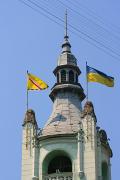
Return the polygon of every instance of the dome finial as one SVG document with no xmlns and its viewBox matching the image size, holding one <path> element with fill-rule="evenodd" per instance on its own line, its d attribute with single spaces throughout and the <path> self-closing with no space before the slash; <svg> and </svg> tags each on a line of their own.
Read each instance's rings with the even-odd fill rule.
<svg viewBox="0 0 120 180">
<path fill-rule="evenodd" d="M 67 14 L 67 10 L 66 9 L 65 18 L 65 30 L 64 43 L 62 45 L 62 49 L 63 47 L 62 52 L 62 53 L 67 52 L 71 52 L 71 48 L 70 50 L 71 46 L 68 40 L 69 36 L 68 35 L 68 23 L 67 16 L 68 18 Z"/>
</svg>

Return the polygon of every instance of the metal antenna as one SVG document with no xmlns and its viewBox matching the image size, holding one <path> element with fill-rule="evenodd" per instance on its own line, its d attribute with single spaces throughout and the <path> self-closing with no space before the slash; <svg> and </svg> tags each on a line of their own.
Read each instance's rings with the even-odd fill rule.
<svg viewBox="0 0 120 180">
<path fill-rule="evenodd" d="M 67 25 L 67 10 L 66 8 L 65 19 L 65 37 L 68 38 L 67 31 L 68 30 L 67 27 L 68 23 Z"/>
</svg>

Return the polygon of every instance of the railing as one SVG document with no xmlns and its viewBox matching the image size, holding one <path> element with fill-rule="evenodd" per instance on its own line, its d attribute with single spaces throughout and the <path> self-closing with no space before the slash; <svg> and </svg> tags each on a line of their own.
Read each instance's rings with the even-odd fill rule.
<svg viewBox="0 0 120 180">
<path fill-rule="evenodd" d="M 72 173 L 53 173 L 55 174 L 51 174 L 45 175 L 43 176 L 43 180 L 72 180 Z"/>
</svg>

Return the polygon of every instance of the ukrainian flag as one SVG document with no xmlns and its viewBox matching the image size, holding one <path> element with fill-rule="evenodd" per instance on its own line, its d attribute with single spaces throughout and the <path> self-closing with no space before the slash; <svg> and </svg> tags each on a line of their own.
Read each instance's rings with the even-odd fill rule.
<svg viewBox="0 0 120 180">
<path fill-rule="evenodd" d="M 114 78 L 105 74 L 104 73 L 93 68 L 88 66 L 87 64 L 86 68 L 87 74 L 87 81 L 90 82 L 97 82 L 105 85 L 109 87 L 113 87 L 114 85 Z"/>
</svg>

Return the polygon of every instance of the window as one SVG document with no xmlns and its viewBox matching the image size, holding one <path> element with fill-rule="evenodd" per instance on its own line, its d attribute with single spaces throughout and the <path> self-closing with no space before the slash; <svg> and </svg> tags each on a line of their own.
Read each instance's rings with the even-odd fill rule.
<svg viewBox="0 0 120 180">
<path fill-rule="evenodd" d="M 74 83 L 74 73 L 71 69 L 69 72 L 69 81 L 70 83 Z"/>
<path fill-rule="evenodd" d="M 48 166 L 48 174 L 54 173 L 65 172 L 72 172 L 72 165 L 71 161 L 68 157 L 64 156 L 58 156 L 54 158 L 50 161 L 50 162 Z"/>
<path fill-rule="evenodd" d="M 76 73 L 76 83 L 78 83 L 78 75 Z"/>
<path fill-rule="evenodd" d="M 59 73 L 57 73 L 57 83 L 59 83 Z"/>
<path fill-rule="evenodd" d="M 64 82 L 66 82 L 66 72 L 67 71 L 63 70 L 61 72 L 61 80 L 62 84 Z"/>
</svg>

